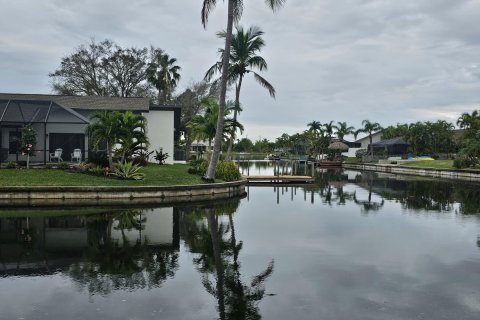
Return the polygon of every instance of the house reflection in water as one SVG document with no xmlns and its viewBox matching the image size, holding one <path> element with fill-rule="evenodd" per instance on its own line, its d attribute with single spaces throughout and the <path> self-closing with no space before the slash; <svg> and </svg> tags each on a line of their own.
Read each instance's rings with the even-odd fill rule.
<svg viewBox="0 0 480 320">
<path fill-rule="evenodd" d="M 162 269 L 165 275 L 162 279 L 172 274 L 176 267 L 176 254 L 179 248 L 179 230 L 178 215 L 172 207 L 165 208 L 120 210 L 104 210 L 95 214 L 80 216 L 65 216 L 51 217 L 37 217 L 0 218 L 0 275 L 6 276 L 13 275 L 25 275 L 51 274 L 59 272 L 71 273 L 74 280 L 83 269 L 96 270 L 104 275 L 118 271 L 107 265 L 103 258 L 120 254 L 127 260 L 137 267 L 131 270 L 122 270 L 126 278 L 134 272 L 154 272 L 160 260 L 169 266 L 162 265 L 157 267 Z M 16 214 L 3 213 L 4 216 Z M 81 281 L 86 281 L 84 276 Z"/>
</svg>

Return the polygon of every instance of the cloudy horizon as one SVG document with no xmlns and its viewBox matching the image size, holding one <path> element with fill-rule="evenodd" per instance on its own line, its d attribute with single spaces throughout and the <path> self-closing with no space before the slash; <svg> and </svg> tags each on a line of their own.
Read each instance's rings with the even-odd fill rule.
<svg viewBox="0 0 480 320">
<path fill-rule="evenodd" d="M 454 123 L 461 113 L 470 112 L 480 107 L 480 32 L 476 26 L 480 16 L 480 0 L 406 0 L 401 2 L 382 0 L 287 0 L 286 6 L 274 14 L 267 9 L 263 1 L 245 1 L 245 8 L 241 26 L 257 25 L 263 29 L 266 45 L 261 54 L 269 64 L 269 70 L 261 74 L 276 87 L 277 95 L 275 100 L 251 78 L 246 79 L 241 98 L 244 110 L 239 118 L 245 127 L 244 135 L 253 140 L 260 138 L 274 139 L 284 133 L 302 132 L 310 121 L 345 121 L 358 129 L 363 118 L 378 122 L 384 126 L 421 121 L 447 120 Z M 217 50 L 222 44 L 215 34 L 226 27 L 226 4 L 219 0 L 206 29 L 201 26 L 200 13 L 202 0 L 171 1 L 163 0 L 86 0 L 82 1 L 62 0 L 20 0 L 14 1 L 0 0 L 4 17 L 0 21 L 0 65 L 2 72 L 0 92 L 48 94 L 52 92 L 48 75 L 58 67 L 62 58 L 93 37 L 98 41 L 109 38 L 124 47 L 158 46 L 179 61 L 182 78 L 176 91 L 181 92 L 191 83 L 201 80 L 206 70 L 218 59 Z"/>
</svg>

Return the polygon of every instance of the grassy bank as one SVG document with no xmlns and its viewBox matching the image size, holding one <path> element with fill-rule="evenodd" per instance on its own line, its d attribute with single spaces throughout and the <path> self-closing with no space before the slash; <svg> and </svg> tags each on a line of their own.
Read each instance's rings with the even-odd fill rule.
<svg viewBox="0 0 480 320">
<path fill-rule="evenodd" d="M 447 169 L 454 170 L 453 164 L 453 160 L 432 160 L 428 161 L 414 161 L 402 164 L 402 166 L 405 166 L 419 168 L 428 168 L 443 169 Z"/>
<path fill-rule="evenodd" d="M 191 185 L 204 183 L 198 175 L 192 175 L 187 172 L 188 165 L 179 164 L 171 165 L 163 165 L 149 164 L 140 171 L 146 174 L 145 179 L 140 181 L 130 180 L 120 180 L 88 175 L 81 173 L 69 172 L 56 169 L 0 169 L 0 186 L 160 186 L 183 185 Z"/>
</svg>

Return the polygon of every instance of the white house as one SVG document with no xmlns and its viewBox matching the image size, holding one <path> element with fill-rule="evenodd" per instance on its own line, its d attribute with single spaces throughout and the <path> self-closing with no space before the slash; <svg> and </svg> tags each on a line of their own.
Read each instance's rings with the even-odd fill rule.
<svg viewBox="0 0 480 320">
<path fill-rule="evenodd" d="M 74 96 L 30 94 L 16 94 L 0 93 L 0 161 L 12 161 L 25 160 L 23 155 L 18 154 L 19 140 L 21 136 L 21 128 L 28 123 L 37 131 L 37 154 L 31 158 L 31 162 L 49 162 L 52 154 L 58 149 L 62 149 L 62 160 L 71 161 L 73 150 L 80 149 L 82 153 L 82 159 L 88 158 L 89 147 L 88 140 L 85 130 L 90 121 L 90 115 L 97 111 L 129 111 L 144 115 L 147 120 L 147 133 L 150 143 L 149 151 L 157 150 L 162 147 L 163 152 L 170 154 L 165 163 L 174 163 L 174 141 L 180 137 L 180 116 L 181 108 L 177 106 L 164 106 L 152 105 L 149 98 L 135 97 Z"/>
</svg>

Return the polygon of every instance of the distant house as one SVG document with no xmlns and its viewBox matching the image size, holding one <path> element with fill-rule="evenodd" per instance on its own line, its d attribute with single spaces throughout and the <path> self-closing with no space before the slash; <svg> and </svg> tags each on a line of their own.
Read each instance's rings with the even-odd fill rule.
<svg viewBox="0 0 480 320">
<path fill-rule="evenodd" d="M 355 142 L 358 143 L 360 143 L 360 147 L 358 148 L 367 149 L 370 143 L 370 139 L 368 135 L 364 137 L 356 140 Z M 372 136 L 372 143 L 374 143 L 380 141 L 381 141 L 382 133 L 382 131 L 378 131 L 380 132 L 373 133 Z"/>
<path fill-rule="evenodd" d="M 408 149 L 409 143 L 406 142 L 403 137 L 395 137 L 397 138 L 388 139 L 379 141 L 372 144 L 375 153 L 380 152 L 385 152 L 385 151 L 390 155 L 401 155 L 406 154 Z"/>
<path fill-rule="evenodd" d="M 91 114 L 97 111 L 130 111 L 144 116 L 147 120 L 147 133 L 150 143 L 150 151 L 161 149 L 170 155 L 165 163 L 174 163 L 174 141 L 180 138 L 180 118 L 181 106 L 160 106 L 151 104 L 149 98 L 134 97 L 76 96 L 49 95 L 33 94 L 16 94 L 0 93 L 0 161 L 14 161 L 23 160 L 24 156 L 18 154 L 21 127 L 30 123 L 37 133 L 37 154 L 31 158 L 31 162 L 49 162 L 56 149 L 62 149 L 61 159 L 65 161 L 71 161 L 73 150 L 81 149 L 82 159 L 87 159 L 90 147 L 85 130 L 90 121 Z"/>
</svg>

